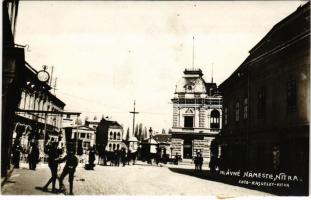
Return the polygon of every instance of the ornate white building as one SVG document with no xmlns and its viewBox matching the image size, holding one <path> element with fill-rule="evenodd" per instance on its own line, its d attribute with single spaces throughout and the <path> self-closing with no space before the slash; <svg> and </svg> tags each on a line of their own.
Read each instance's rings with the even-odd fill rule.
<svg viewBox="0 0 311 200">
<path fill-rule="evenodd" d="M 177 154 L 182 156 L 182 158 L 191 158 L 196 155 L 196 152 L 201 152 L 206 162 L 208 162 L 210 157 L 210 146 L 211 142 L 220 131 L 222 124 L 222 98 L 218 92 L 216 83 L 208 83 L 204 81 L 201 69 L 185 69 L 184 74 L 176 86 L 174 97 L 172 100 L 173 106 L 173 126 L 170 132 L 172 135 L 172 142 L 171 146 L 173 155 Z"/>
</svg>

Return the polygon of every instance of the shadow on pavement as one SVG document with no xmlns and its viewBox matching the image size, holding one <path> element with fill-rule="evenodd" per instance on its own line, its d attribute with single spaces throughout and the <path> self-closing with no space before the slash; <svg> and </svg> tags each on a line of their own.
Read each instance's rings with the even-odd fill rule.
<svg viewBox="0 0 311 200">
<path fill-rule="evenodd" d="M 207 180 L 228 184 L 245 188 L 252 189 L 272 194 L 272 195 L 285 196 L 307 196 L 309 192 L 305 191 L 304 187 L 298 186 L 294 186 L 291 188 L 282 188 L 262 187 L 250 185 L 240 184 L 239 181 L 240 178 L 238 177 L 223 176 L 218 174 L 217 172 L 213 173 L 208 170 L 196 171 L 193 169 L 188 169 L 169 167 L 169 170 L 175 173 L 178 173 L 195 177 Z"/>
</svg>

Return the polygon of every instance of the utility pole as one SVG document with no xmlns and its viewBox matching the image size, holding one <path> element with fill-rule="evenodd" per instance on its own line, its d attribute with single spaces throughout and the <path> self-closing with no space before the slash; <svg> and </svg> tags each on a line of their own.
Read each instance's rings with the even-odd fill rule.
<svg viewBox="0 0 311 200">
<path fill-rule="evenodd" d="M 129 112 L 132 114 L 133 114 L 133 126 L 132 133 L 134 137 L 135 120 L 135 115 L 140 113 L 135 111 L 135 104 L 136 106 L 135 101 L 134 99 L 134 110 Z"/>
</svg>

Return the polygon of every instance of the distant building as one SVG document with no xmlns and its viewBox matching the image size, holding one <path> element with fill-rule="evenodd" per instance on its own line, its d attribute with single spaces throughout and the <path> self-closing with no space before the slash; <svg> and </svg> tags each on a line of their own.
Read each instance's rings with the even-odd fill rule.
<svg viewBox="0 0 311 200">
<path fill-rule="evenodd" d="M 310 75 L 310 2 L 309 2 L 275 25 L 258 44 L 250 50 L 250 54 L 246 59 L 232 75 L 219 86 L 224 99 L 223 108 L 223 130 L 217 140 L 221 147 L 221 158 L 220 167 L 227 169 L 242 169 L 256 170 L 262 172 L 282 172 L 302 176 L 308 179 L 309 159 L 309 129 Z"/>
<path fill-rule="evenodd" d="M 86 121 L 85 119 L 85 125 L 90 127 L 96 130 L 97 127 L 100 121 L 95 119 L 96 120 L 91 120 L 87 119 Z"/>
<path fill-rule="evenodd" d="M 171 141 L 172 135 L 170 134 L 156 134 L 158 135 L 154 135 L 153 138 L 157 143 L 157 145 L 161 154 L 161 158 L 162 158 L 164 154 L 165 155 L 167 154 L 169 157 L 171 154 Z"/>
<path fill-rule="evenodd" d="M 84 125 L 79 125 L 81 126 L 76 126 L 72 128 L 72 132 L 74 135 L 77 134 L 77 139 L 81 141 L 82 145 L 83 153 L 86 154 L 88 153 L 89 148 L 95 146 L 95 140 L 96 138 L 95 133 L 95 129 L 89 127 Z"/>
<path fill-rule="evenodd" d="M 211 142 L 220 131 L 222 124 L 221 120 L 222 114 L 222 97 L 219 95 L 216 83 L 208 83 L 204 81 L 201 69 L 185 69 L 184 75 L 177 84 L 172 102 L 173 104 L 173 126 L 170 131 L 172 135 L 172 140 L 171 138 L 173 155 L 178 154 L 182 156 L 182 158 L 191 158 L 196 155 L 197 152 L 201 152 L 206 161 L 208 161 L 210 157 L 210 146 Z"/>
<path fill-rule="evenodd" d="M 123 128 L 118 122 L 109 120 L 108 120 L 104 118 L 98 123 L 98 125 L 96 129 L 96 145 L 99 152 L 99 153 L 103 155 L 105 150 L 106 151 L 111 151 L 120 150 L 122 146 L 124 146 L 123 141 L 122 143 L 123 133 Z"/>
</svg>

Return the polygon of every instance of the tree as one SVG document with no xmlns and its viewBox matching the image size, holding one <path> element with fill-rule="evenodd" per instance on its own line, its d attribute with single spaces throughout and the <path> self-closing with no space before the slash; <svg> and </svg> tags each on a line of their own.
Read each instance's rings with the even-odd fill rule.
<svg viewBox="0 0 311 200">
<path fill-rule="evenodd" d="M 146 125 L 144 128 L 144 138 L 148 138 L 148 133 Z"/>
<path fill-rule="evenodd" d="M 137 139 L 138 137 L 138 125 L 136 123 L 134 135 Z"/>
<path fill-rule="evenodd" d="M 128 128 L 126 133 L 126 137 L 125 140 L 128 141 L 129 139 L 129 128 Z"/>
</svg>

